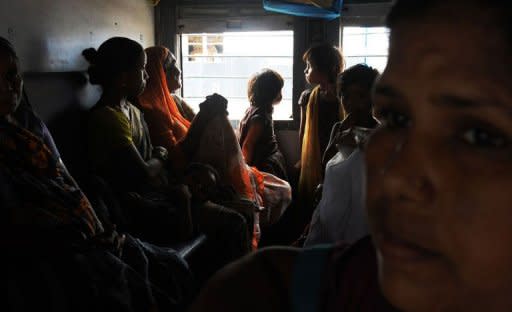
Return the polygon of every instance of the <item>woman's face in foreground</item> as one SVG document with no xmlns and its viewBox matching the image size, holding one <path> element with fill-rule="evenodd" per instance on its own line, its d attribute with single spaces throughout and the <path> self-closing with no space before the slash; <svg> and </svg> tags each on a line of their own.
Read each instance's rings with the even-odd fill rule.
<svg viewBox="0 0 512 312">
<path fill-rule="evenodd" d="M 388 65 L 376 87 L 375 96 L 375 111 L 382 124 L 370 140 L 367 149 L 368 186 L 367 205 L 371 229 L 377 250 L 380 283 L 385 296 L 395 307 L 409 311 L 512 311 L 512 93 L 508 50 L 504 38 L 492 22 L 493 17 L 483 15 L 475 8 L 450 8 L 448 3 L 445 8 L 433 10 L 428 17 L 403 20 L 392 28 Z"/>
</svg>

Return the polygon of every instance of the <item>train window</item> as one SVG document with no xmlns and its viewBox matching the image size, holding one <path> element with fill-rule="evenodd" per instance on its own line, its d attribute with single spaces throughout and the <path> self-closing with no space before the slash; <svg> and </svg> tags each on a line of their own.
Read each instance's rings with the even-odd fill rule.
<svg viewBox="0 0 512 312">
<path fill-rule="evenodd" d="M 364 63 L 377 69 L 382 72 L 386 65 L 387 61 L 389 38 L 389 30 L 384 27 L 343 27 L 343 41 L 342 43 L 344 56 L 347 68 L 359 63 Z"/>
<path fill-rule="evenodd" d="M 275 107 L 274 120 L 292 120 L 293 55 L 293 31 L 260 31 L 254 32 L 193 33 L 181 35 L 181 46 L 183 81 L 183 96 L 188 103 L 197 110 L 200 102 L 209 94 L 216 92 L 226 97 L 229 102 L 229 117 L 235 125 L 243 116 L 249 104 L 247 97 L 247 81 L 250 76 L 264 68 L 269 68 L 275 70 L 281 74 L 285 81 L 282 102 Z"/>
</svg>

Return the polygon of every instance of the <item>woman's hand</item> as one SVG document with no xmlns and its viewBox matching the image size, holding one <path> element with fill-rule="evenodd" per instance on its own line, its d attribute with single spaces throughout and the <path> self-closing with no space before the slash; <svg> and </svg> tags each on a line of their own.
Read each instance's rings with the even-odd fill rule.
<svg viewBox="0 0 512 312">
<path fill-rule="evenodd" d="M 201 112 L 210 116 L 214 116 L 214 115 L 223 113 L 227 113 L 227 106 L 228 102 L 227 99 L 220 95 L 216 93 L 213 94 L 208 96 L 207 96 L 205 101 L 200 104 L 200 112 Z"/>
<path fill-rule="evenodd" d="M 155 146 L 154 148 L 153 146 L 152 155 L 153 157 L 159 159 L 163 162 L 167 162 L 168 158 L 168 153 L 167 149 L 161 146 Z"/>
<path fill-rule="evenodd" d="M 201 137 L 211 119 L 218 115 L 227 114 L 227 100 L 222 96 L 218 94 L 213 94 L 206 97 L 206 100 L 200 104 L 200 112 L 194 119 L 185 138 L 179 143 L 182 150 L 188 158 L 191 158 L 194 154 L 198 146 Z"/>
</svg>

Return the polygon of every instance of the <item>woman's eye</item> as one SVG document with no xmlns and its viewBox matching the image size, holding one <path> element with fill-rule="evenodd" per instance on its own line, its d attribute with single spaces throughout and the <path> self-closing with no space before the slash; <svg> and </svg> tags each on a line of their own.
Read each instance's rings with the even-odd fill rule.
<svg viewBox="0 0 512 312">
<path fill-rule="evenodd" d="M 464 132 L 462 136 L 462 140 L 466 143 L 470 145 L 487 148 L 500 148 L 504 147 L 507 143 L 507 139 L 502 135 L 493 133 L 489 131 L 485 130 L 481 128 L 472 128 Z"/>
<path fill-rule="evenodd" d="M 410 118 L 406 115 L 395 110 L 391 109 L 384 109 L 378 113 L 378 118 L 381 123 L 385 126 L 391 128 L 405 128 L 409 126 L 410 122 Z"/>
</svg>

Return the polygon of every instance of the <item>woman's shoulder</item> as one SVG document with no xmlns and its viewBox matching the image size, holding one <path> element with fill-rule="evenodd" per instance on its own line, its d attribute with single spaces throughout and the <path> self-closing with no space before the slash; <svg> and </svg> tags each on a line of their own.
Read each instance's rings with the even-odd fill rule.
<svg viewBox="0 0 512 312">
<path fill-rule="evenodd" d="M 373 246 L 370 239 L 366 238 L 352 245 L 346 244 L 341 244 L 334 246 L 318 246 L 306 249 L 300 249 L 285 247 L 276 247 L 263 249 L 244 258 L 228 266 L 219 272 L 207 285 L 192 308 L 191 312 L 206 311 L 246 311 L 250 312 L 273 311 L 293 311 L 293 306 L 312 300 L 324 300 L 315 295 L 315 289 L 326 289 L 336 298 L 339 290 L 336 285 L 338 278 L 348 279 L 341 284 L 352 284 L 358 274 L 363 274 L 367 265 L 371 265 L 375 262 L 372 256 Z M 346 275 L 349 270 L 352 275 Z"/>
<path fill-rule="evenodd" d="M 182 97 L 177 94 L 173 93 L 171 93 L 171 97 L 172 97 L 174 101 L 181 104 L 184 100 Z"/>
<path fill-rule="evenodd" d="M 89 111 L 88 122 L 89 125 L 94 125 L 94 128 L 99 127 L 102 129 L 105 128 L 111 128 L 115 127 L 120 126 L 124 128 L 129 126 L 129 122 L 125 115 L 120 111 L 116 109 L 109 106 L 98 106 L 93 108 Z"/>
<path fill-rule="evenodd" d="M 300 253 L 300 249 L 281 247 L 275 247 L 261 250 L 245 257 L 221 270 L 208 284 L 198 298 L 191 311 L 245 311 L 249 312 L 274 311 L 283 311 L 288 310 L 288 287 L 291 281 L 294 261 Z"/>
<path fill-rule="evenodd" d="M 137 106 L 130 102 L 127 102 L 130 112 L 131 111 L 137 116 L 142 116 L 143 114 L 143 113 Z"/>
<path fill-rule="evenodd" d="M 346 311 L 389 311 L 389 307 L 380 291 L 378 279 L 377 258 L 374 245 L 370 236 L 363 238 L 346 248 L 337 248 L 331 254 L 326 275 L 328 279 L 325 283 L 327 311 L 333 311 L 342 308 Z"/>
<path fill-rule="evenodd" d="M 93 118 L 98 118 L 116 115 L 120 112 L 118 111 L 112 107 L 107 105 L 98 105 L 98 104 L 91 108 L 89 112 L 89 116 Z"/>
</svg>

